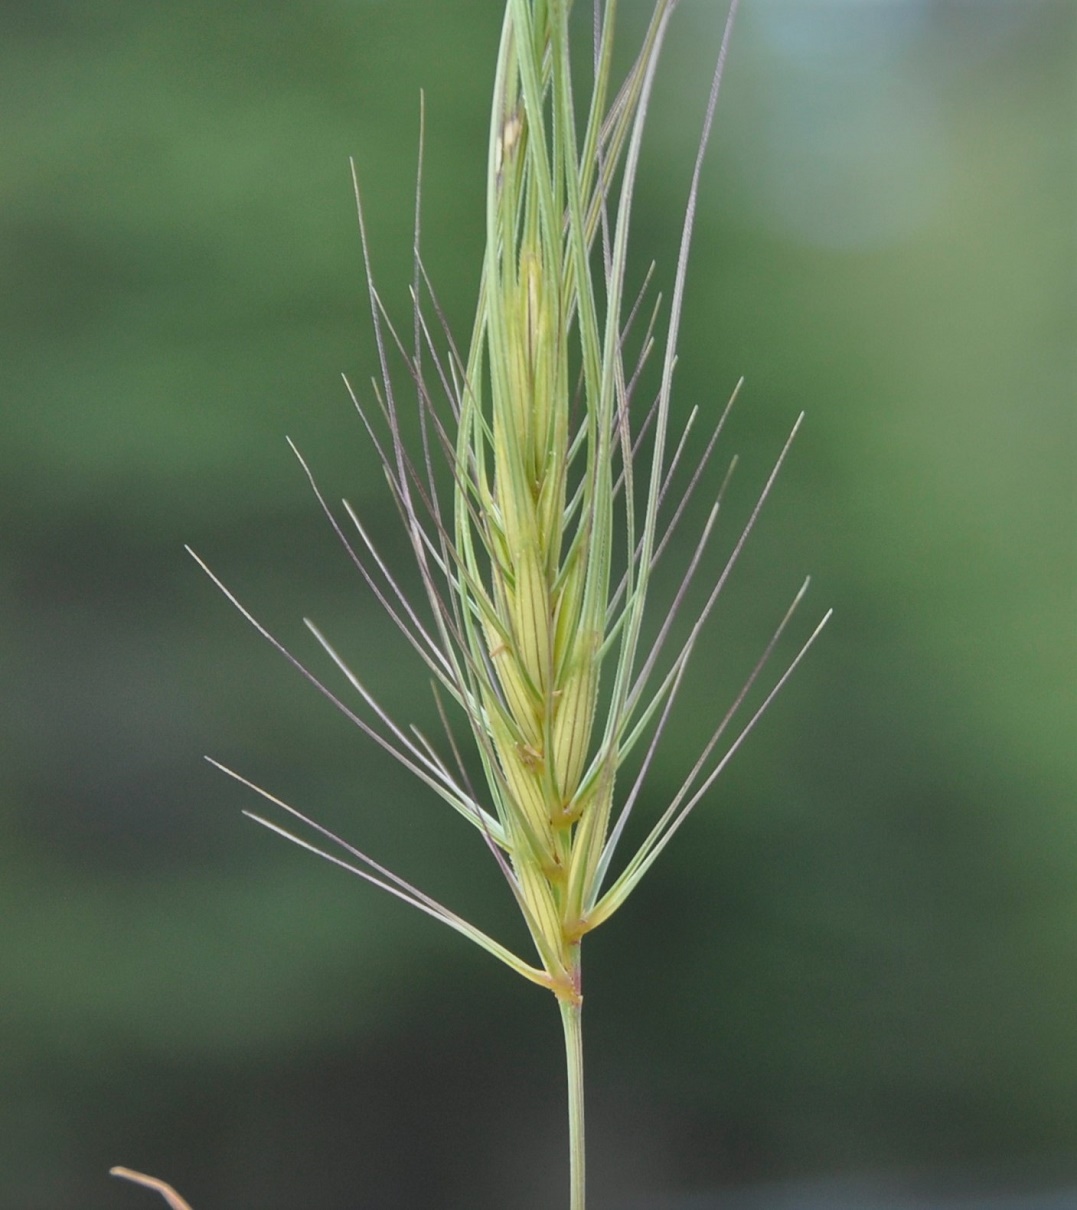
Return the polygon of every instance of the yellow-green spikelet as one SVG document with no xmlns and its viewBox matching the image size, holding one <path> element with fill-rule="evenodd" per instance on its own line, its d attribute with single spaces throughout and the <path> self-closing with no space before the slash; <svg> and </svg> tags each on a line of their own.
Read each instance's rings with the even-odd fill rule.
<svg viewBox="0 0 1077 1210">
<path fill-rule="evenodd" d="M 514 837 L 513 861 L 526 900 L 551 945 L 560 951 L 566 942 L 567 906 L 565 887 L 572 858 L 572 827 L 582 811 L 578 793 L 590 746 L 598 682 L 598 653 L 602 637 L 578 627 L 586 563 L 586 534 L 573 546 L 570 565 L 562 568 L 568 448 L 568 370 L 562 301 L 555 292 L 561 274 L 553 273 L 554 289 L 537 248 L 522 250 L 511 281 L 502 281 L 508 368 L 506 397 L 493 401 L 494 501 L 500 521 L 499 549 L 492 561 L 492 597 L 502 631 L 486 623 L 487 650 L 498 678 L 505 712 L 490 710 L 492 736 L 507 789 L 525 824 Z"/>
</svg>

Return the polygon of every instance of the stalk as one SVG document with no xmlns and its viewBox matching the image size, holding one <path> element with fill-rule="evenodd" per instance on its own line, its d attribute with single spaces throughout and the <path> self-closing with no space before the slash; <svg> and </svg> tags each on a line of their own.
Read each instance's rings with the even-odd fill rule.
<svg viewBox="0 0 1077 1210">
<path fill-rule="evenodd" d="M 570 1210 L 585 1210 L 585 1147 L 582 1023 L 582 1004 L 560 1000 L 560 1006 L 565 1042 L 568 1095 L 568 1113 L 570 1156 Z"/>
</svg>

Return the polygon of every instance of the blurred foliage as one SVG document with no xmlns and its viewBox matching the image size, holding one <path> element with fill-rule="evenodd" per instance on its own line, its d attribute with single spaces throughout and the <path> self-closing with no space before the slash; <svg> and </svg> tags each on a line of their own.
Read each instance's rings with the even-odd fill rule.
<svg viewBox="0 0 1077 1210">
<path fill-rule="evenodd" d="M 294 437 L 332 498 L 347 495 L 388 550 L 400 545 L 381 477 L 337 374 L 365 383 L 375 367 L 347 163 L 357 157 L 383 294 L 405 320 L 420 87 L 427 93 L 424 247 L 447 316 L 464 340 L 481 256 L 483 163 L 499 7 L 479 0 L 151 5 L 13 0 L 0 13 L 2 348 L 3 813 L 0 817 L 0 1202 L 18 1207 L 135 1207 L 145 1195 L 106 1183 L 112 1162 L 160 1172 L 199 1206 L 557 1205 L 564 1185 L 559 1042 L 553 1006 L 446 933 L 246 824 L 246 796 L 199 761 L 208 751 L 325 821 L 450 903 L 513 937 L 513 909 L 481 844 L 354 733 L 218 599 L 180 549 L 189 540 L 267 623 L 317 662 L 299 618 L 315 616 L 397 714 L 437 727 L 425 681 L 335 544 L 282 437 Z M 744 6 L 708 163 L 678 374 L 679 406 L 714 410 L 748 377 L 723 450 L 742 454 L 725 530 L 726 549 L 798 410 L 808 423 L 715 622 L 639 815 L 667 800 L 804 572 L 837 613 L 829 633 L 640 894 L 589 946 L 588 979 L 593 1194 L 596 1208 L 780 1174 L 1072 1159 L 1077 1133 L 1077 822 L 1073 796 L 1076 9 L 1066 0 L 759 1 Z M 676 17 L 650 129 L 636 223 L 640 275 L 652 254 L 667 288 L 722 7 L 686 0 Z"/>
</svg>

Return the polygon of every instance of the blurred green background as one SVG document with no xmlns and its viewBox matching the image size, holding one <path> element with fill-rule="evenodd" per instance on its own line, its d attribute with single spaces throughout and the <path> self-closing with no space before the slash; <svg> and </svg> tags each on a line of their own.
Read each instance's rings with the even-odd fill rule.
<svg viewBox="0 0 1077 1210">
<path fill-rule="evenodd" d="M 105 1177 L 114 1162 L 161 1174 L 202 1210 L 214 1207 L 547 1207 L 561 1204 L 567 1176 L 559 1024 L 551 1002 L 448 932 L 245 822 L 250 797 L 201 761 L 206 752 L 247 773 L 509 940 L 521 929 L 481 841 L 356 733 L 245 625 L 182 552 L 188 541 L 284 639 L 324 668 L 300 617 L 317 618 L 396 713 L 436 725 L 424 678 L 335 543 L 283 438 L 295 438 L 331 498 L 349 497 L 388 550 L 402 546 L 380 473 L 338 375 L 365 384 L 376 369 L 346 157 L 357 157 L 383 295 L 406 324 L 419 88 L 426 90 L 425 244 L 430 271 L 460 339 L 468 335 L 481 248 L 486 125 L 501 6 L 489 0 L 142 4 L 8 0 L 0 13 L 0 172 L 3 764 L 0 863 L 0 1204 L 20 1208 L 152 1206 L 153 1197 Z M 1073 1175 L 1077 1162 L 1077 816 L 1073 794 L 1076 6 L 1069 0 L 748 0 L 738 27 L 706 171 L 678 374 L 678 407 L 714 414 L 742 373 L 748 380 L 721 452 L 742 454 L 722 540 L 727 548 L 798 411 L 807 424 L 721 608 L 638 812 L 659 812 L 805 572 L 816 577 L 803 624 L 835 605 L 826 637 L 631 903 L 587 948 L 591 1178 L 594 1207 L 667 1206 L 746 1183 L 831 1174 L 915 1171 Z M 724 5 L 685 0 L 674 21 L 645 151 L 636 222 L 638 272 L 653 255 L 666 288 Z M 648 13 L 643 2 L 626 4 L 626 48 Z"/>
</svg>

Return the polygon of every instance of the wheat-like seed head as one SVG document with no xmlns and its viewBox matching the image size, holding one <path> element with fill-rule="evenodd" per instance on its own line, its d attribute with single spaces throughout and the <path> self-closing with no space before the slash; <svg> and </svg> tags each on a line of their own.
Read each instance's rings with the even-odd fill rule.
<svg viewBox="0 0 1077 1210">
<path fill-rule="evenodd" d="M 642 649 L 644 616 L 654 572 L 706 469 L 736 389 L 685 484 L 678 473 L 698 407 L 670 450 L 672 382 L 701 163 L 712 122 L 737 0 L 731 2 L 688 195 L 665 338 L 656 341 L 653 315 L 630 363 L 624 352 L 640 303 L 626 309 L 625 287 L 633 198 L 644 123 L 659 53 L 675 0 L 658 0 L 639 54 L 612 100 L 610 82 L 616 0 L 595 0 L 594 82 L 585 108 L 575 106 L 569 47 L 569 0 L 508 0 L 496 72 L 488 161 L 486 250 L 471 348 L 461 357 L 426 275 L 420 251 L 420 208 L 417 190 L 411 348 L 394 329 L 374 283 L 358 182 L 356 200 L 380 370 L 372 410 L 347 386 L 381 462 L 423 584 L 424 607 L 407 597 L 353 509 L 343 502 L 355 536 L 336 518 L 298 452 L 319 504 L 361 576 L 431 674 L 452 760 L 446 760 L 419 730 L 398 725 L 312 622 L 307 626 L 359 700 L 351 706 L 278 641 L 195 556 L 244 617 L 353 723 L 477 829 L 504 875 L 534 941 L 539 963 L 528 961 L 307 816 L 224 766 L 217 765 L 321 840 L 304 838 L 259 815 L 252 818 L 453 928 L 559 999 L 564 1026 L 569 1097 L 572 1210 L 584 1210 L 584 1174 L 580 940 L 621 906 L 713 783 L 805 654 L 830 615 L 826 614 L 731 740 L 724 740 L 808 587 L 802 586 L 677 792 L 616 875 L 613 861 L 698 640 L 782 465 L 798 420 L 729 555 L 672 655 L 667 652 L 674 622 L 701 567 L 717 517 L 727 473 L 652 643 Z M 389 361 L 394 351 L 405 361 L 419 408 L 421 448 L 408 451 Z M 446 697 L 465 718 L 485 774 L 486 794 L 475 792 L 445 709 Z M 660 380 L 652 403 L 640 410 L 637 398 L 643 364 L 659 348 Z M 187 1206 L 167 1184 L 128 1169 L 113 1172 L 159 1192 L 172 1206 Z M 629 787 L 618 781 L 630 752 L 644 753 Z M 451 472 L 451 494 L 444 491 L 434 465 L 439 447 Z"/>
<path fill-rule="evenodd" d="M 783 448 L 746 526 L 672 656 L 666 653 L 675 618 L 701 565 L 719 508 L 720 490 L 651 647 L 641 649 L 644 613 L 654 569 L 702 476 L 730 405 L 720 412 L 696 468 L 677 478 L 688 427 L 670 451 L 670 399 L 701 158 L 711 126 L 733 12 L 726 27 L 689 192 L 664 343 L 658 346 L 651 317 L 632 362 L 626 362 L 626 336 L 640 309 L 624 299 L 632 206 L 643 128 L 658 56 L 675 0 L 658 0 L 635 63 L 610 99 L 615 0 L 596 8 L 593 87 L 584 109 L 576 108 L 569 50 L 569 0 L 508 0 L 497 66 L 488 160 L 486 249 L 475 325 L 467 356 L 459 354 L 425 275 L 416 216 L 413 343 L 410 349 L 391 323 L 373 281 L 362 205 L 359 217 L 381 373 L 373 393 L 383 423 L 349 390 L 382 462 L 424 585 L 425 611 L 405 595 L 357 516 L 345 505 L 359 541 L 347 534 L 310 478 L 319 501 L 355 566 L 432 674 L 453 759 L 447 762 L 424 736 L 397 725 L 316 628 L 311 631 L 361 700 L 350 707 L 289 652 L 220 584 L 247 619 L 350 719 L 477 828 L 498 863 L 526 921 L 540 960 L 535 966 L 271 794 L 231 774 L 330 842 L 329 850 L 256 816 L 259 822 L 373 882 L 459 931 L 570 1006 L 580 1004 L 580 939 L 620 907 L 728 761 L 819 633 L 825 617 L 716 760 L 713 754 L 755 683 L 805 590 L 803 585 L 682 786 L 620 871 L 611 875 L 616 851 L 698 639 L 786 455 Z M 422 448 L 408 453 L 389 363 L 394 350 L 405 360 L 420 409 Z M 485 773 L 487 794 L 474 791 L 442 704 L 446 697 L 464 714 Z M 643 364 L 658 348 L 661 379 L 653 402 L 641 409 L 636 396 Z M 644 758 L 630 787 L 617 782 L 627 756 L 640 747 Z M 439 446 L 451 470 L 451 499 L 445 496 L 434 467 Z M 437 322 L 428 324 L 423 297 L 433 304 Z M 434 400 L 447 395 L 451 417 Z"/>
</svg>

